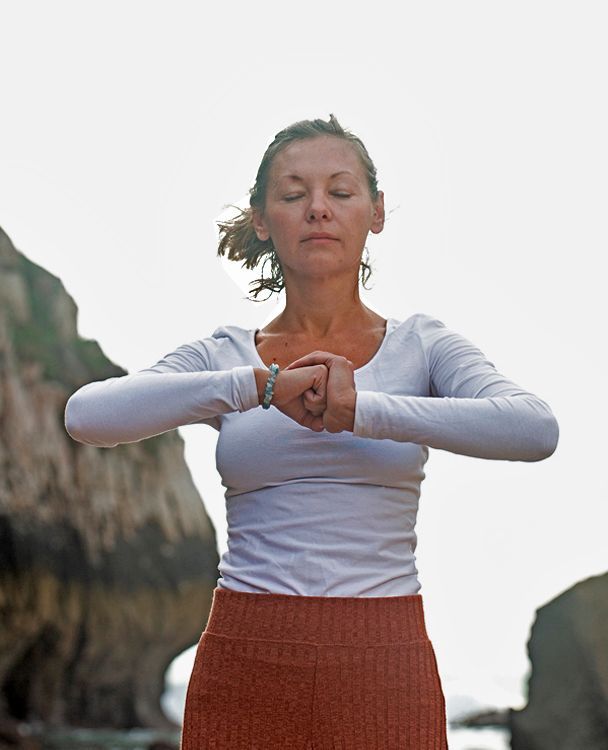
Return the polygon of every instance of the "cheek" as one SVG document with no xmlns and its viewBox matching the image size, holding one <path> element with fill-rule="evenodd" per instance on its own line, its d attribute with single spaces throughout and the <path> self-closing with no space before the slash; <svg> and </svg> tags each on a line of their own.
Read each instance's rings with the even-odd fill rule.
<svg viewBox="0 0 608 750">
<path fill-rule="evenodd" d="M 292 243 L 298 240 L 302 231 L 302 219 L 293 215 L 285 216 L 281 221 L 274 223 L 273 228 L 272 235 L 278 239 Z"/>
<path fill-rule="evenodd" d="M 276 247 L 278 244 L 282 247 L 291 247 L 294 243 L 294 237 L 293 232 L 290 232 L 289 228 L 284 226 L 276 227 L 274 231 L 271 236 Z"/>
</svg>

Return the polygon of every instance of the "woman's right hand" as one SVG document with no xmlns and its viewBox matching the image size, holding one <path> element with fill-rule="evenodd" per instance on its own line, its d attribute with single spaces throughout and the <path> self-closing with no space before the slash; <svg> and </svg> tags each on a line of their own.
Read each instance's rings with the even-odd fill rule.
<svg viewBox="0 0 608 750">
<path fill-rule="evenodd" d="M 271 404 L 299 424 L 318 432 L 323 431 L 323 413 L 326 407 L 326 391 L 327 379 L 329 370 L 325 364 L 318 364 L 289 370 L 280 370 L 275 381 Z M 269 372 L 260 368 L 255 368 L 256 381 L 261 404 L 263 400 L 263 395 Z"/>
</svg>

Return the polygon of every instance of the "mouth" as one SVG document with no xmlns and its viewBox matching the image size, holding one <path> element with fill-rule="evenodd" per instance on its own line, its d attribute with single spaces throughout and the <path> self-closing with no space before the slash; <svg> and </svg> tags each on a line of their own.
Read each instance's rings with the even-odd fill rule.
<svg viewBox="0 0 608 750">
<path fill-rule="evenodd" d="M 309 242 L 320 241 L 324 242 L 329 241 L 337 241 L 337 238 L 330 235 L 324 234 L 320 234 L 316 235 L 313 235 L 306 238 L 301 242 Z"/>
</svg>

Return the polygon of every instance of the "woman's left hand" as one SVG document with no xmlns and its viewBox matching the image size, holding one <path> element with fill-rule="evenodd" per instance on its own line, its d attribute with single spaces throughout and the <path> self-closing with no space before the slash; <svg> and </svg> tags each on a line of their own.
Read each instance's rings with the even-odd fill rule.
<svg viewBox="0 0 608 750">
<path fill-rule="evenodd" d="M 290 369 L 317 364 L 325 364 L 329 370 L 326 388 L 326 407 L 322 413 L 324 428 L 329 432 L 336 433 L 346 430 L 352 432 L 354 428 L 356 397 L 356 392 L 353 363 L 345 357 L 322 351 L 315 351 L 290 363 L 285 369 Z M 310 401 L 311 411 L 315 406 L 315 401 Z M 304 399 L 306 405 L 306 393 Z"/>
</svg>

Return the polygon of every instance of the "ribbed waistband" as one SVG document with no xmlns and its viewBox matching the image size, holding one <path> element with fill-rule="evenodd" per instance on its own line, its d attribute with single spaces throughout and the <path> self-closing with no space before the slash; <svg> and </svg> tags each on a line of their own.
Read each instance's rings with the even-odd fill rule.
<svg viewBox="0 0 608 750">
<path fill-rule="evenodd" d="M 216 587 L 213 592 L 212 605 L 205 632 L 234 638 L 291 641 L 315 644 L 352 645 L 395 644 L 428 639 L 424 616 L 422 594 L 382 597 L 354 597 L 308 596 L 243 592 Z"/>
</svg>

